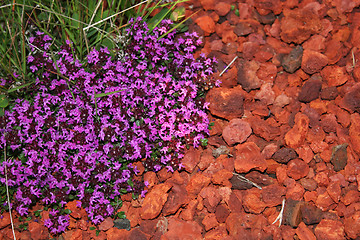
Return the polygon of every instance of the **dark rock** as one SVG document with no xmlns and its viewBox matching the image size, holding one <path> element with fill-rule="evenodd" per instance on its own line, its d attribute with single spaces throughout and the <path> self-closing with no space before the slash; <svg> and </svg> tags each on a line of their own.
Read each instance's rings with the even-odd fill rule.
<svg viewBox="0 0 360 240">
<path fill-rule="evenodd" d="M 338 96 L 338 92 L 337 87 L 334 86 L 332 87 L 323 88 L 320 93 L 320 95 L 321 99 L 326 100 L 333 100 Z"/>
<path fill-rule="evenodd" d="M 128 219 L 118 219 L 114 220 L 114 227 L 118 228 L 119 229 L 125 229 L 129 231 L 131 229 L 130 222 Z"/>
<path fill-rule="evenodd" d="M 230 210 L 223 204 L 219 204 L 216 208 L 215 212 L 216 220 L 220 223 L 224 223 L 226 219 L 229 215 L 230 214 Z"/>
<path fill-rule="evenodd" d="M 260 23 L 265 24 L 269 24 L 269 25 L 273 24 L 276 18 L 275 14 L 273 13 L 272 12 L 266 15 L 261 15 L 256 12 L 256 18 Z"/>
<path fill-rule="evenodd" d="M 347 148 L 348 144 L 345 143 L 345 144 L 334 146 L 332 150 L 332 153 L 330 161 L 333 164 L 334 168 L 335 171 L 339 171 L 345 168 L 345 167 L 347 163 Z"/>
<path fill-rule="evenodd" d="M 306 203 L 301 207 L 301 211 L 302 219 L 303 220 L 305 224 L 310 225 L 319 223 L 323 217 L 323 213 L 322 210 L 313 205 Z"/>
<path fill-rule="evenodd" d="M 241 21 L 237 24 L 236 24 L 233 30 L 236 35 L 239 36 L 244 36 L 254 32 L 255 31 L 253 25 L 252 26 L 251 22 L 245 21 Z"/>
<path fill-rule="evenodd" d="M 301 210 L 302 206 L 306 203 L 303 201 L 292 200 L 291 198 L 286 200 L 284 211 L 284 224 L 291 225 L 289 226 L 296 227 L 302 220 L 302 215 Z"/>
<path fill-rule="evenodd" d="M 280 163 L 287 163 L 291 160 L 297 158 L 298 156 L 295 150 L 291 148 L 281 148 L 272 155 L 272 159 Z"/>
<path fill-rule="evenodd" d="M 357 83 L 345 94 L 343 99 L 341 108 L 342 107 L 352 112 L 356 112 L 360 113 L 360 83 Z"/>
<path fill-rule="evenodd" d="M 303 102 L 307 103 L 312 101 L 318 98 L 319 97 L 322 85 L 322 81 L 321 80 L 313 79 L 308 79 L 310 80 L 306 81 L 304 85 L 303 85 L 298 97 L 299 102 Z"/>
<path fill-rule="evenodd" d="M 295 48 L 287 55 L 285 55 L 282 59 L 281 63 L 284 70 L 290 73 L 294 73 L 301 65 L 302 56 L 303 52 L 303 49 L 300 45 Z"/>
</svg>

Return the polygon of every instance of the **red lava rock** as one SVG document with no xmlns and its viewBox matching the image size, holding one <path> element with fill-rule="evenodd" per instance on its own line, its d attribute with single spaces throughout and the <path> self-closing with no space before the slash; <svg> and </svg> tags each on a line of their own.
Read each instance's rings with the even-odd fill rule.
<svg viewBox="0 0 360 240">
<path fill-rule="evenodd" d="M 327 114 L 325 114 L 321 116 L 321 125 L 323 129 L 326 133 L 334 132 L 335 134 L 337 127 L 338 129 L 338 124 L 337 122 L 336 115 L 331 113 Z"/>
<path fill-rule="evenodd" d="M 179 239 L 179 236 L 181 236 L 181 239 L 188 240 L 202 240 L 203 238 L 201 232 L 202 234 L 202 229 L 198 223 L 194 221 L 185 221 L 178 219 L 175 217 L 169 217 L 168 222 L 168 231 L 160 238 L 163 240 L 168 240 Z"/>
<path fill-rule="evenodd" d="M 295 200 L 300 200 L 302 199 L 305 192 L 305 190 L 302 185 L 296 182 L 292 179 L 291 180 L 289 184 L 286 184 L 287 186 L 286 199 L 291 198 Z"/>
<path fill-rule="evenodd" d="M 320 19 L 318 15 L 311 11 L 305 9 L 301 9 L 293 10 L 284 9 L 283 13 L 285 17 L 281 19 L 281 39 L 286 42 L 289 43 L 293 42 L 297 44 L 300 44 L 309 38 L 313 34 L 319 33 L 322 28 L 322 24 Z"/>
<path fill-rule="evenodd" d="M 342 100 L 341 103 L 340 103 L 343 108 L 351 112 L 356 112 L 360 113 L 360 93 L 359 95 L 360 89 L 360 83 L 357 83 L 347 91 Z"/>
<path fill-rule="evenodd" d="M 216 207 L 219 203 L 221 201 L 221 197 L 218 193 L 217 189 L 213 186 L 207 186 L 209 187 L 204 187 L 201 191 L 199 195 L 204 199 L 203 203 L 207 210 L 212 213 L 215 212 Z"/>
<path fill-rule="evenodd" d="M 65 208 L 70 210 L 71 211 L 70 216 L 71 216 L 76 219 L 78 219 L 82 217 L 82 216 L 86 216 L 87 214 L 85 210 L 85 209 L 82 208 L 77 206 L 78 205 L 80 201 L 76 200 L 69 202 L 65 205 Z"/>
<path fill-rule="evenodd" d="M 266 159 L 270 159 L 275 153 L 275 152 L 279 150 L 279 146 L 277 144 L 271 143 L 267 145 L 266 145 L 262 151 L 261 153 L 264 157 Z"/>
<path fill-rule="evenodd" d="M 192 221 L 194 219 L 194 215 L 199 202 L 195 199 L 194 199 L 190 201 L 186 207 L 185 210 L 182 211 L 180 216 L 181 216 L 182 219 L 186 221 Z"/>
<path fill-rule="evenodd" d="M 163 208 L 162 212 L 165 216 L 176 213 L 179 208 L 183 206 L 189 202 L 186 189 L 182 186 L 180 185 L 174 184 L 172 188 L 169 193 L 168 198 Z"/>
<path fill-rule="evenodd" d="M 296 149 L 296 151 L 299 156 L 299 158 L 303 160 L 307 163 L 308 163 L 313 159 L 314 155 L 314 154 L 311 149 L 308 145 L 304 145 Z"/>
<path fill-rule="evenodd" d="M 303 85 L 299 94 L 298 99 L 300 102 L 304 102 L 307 103 L 312 101 L 316 99 L 320 96 L 320 92 L 322 87 L 322 81 L 320 80 L 315 79 L 311 79 L 307 81 L 306 81 L 304 85 Z"/>
<path fill-rule="evenodd" d="M 109 240 L 125 240 L 129 239 L 129 231 L 128 231 L 124 229 L 119 229 L 114 227 L 114 228 L 109 229 L 106 233 L 106 239 Z"/>
<path fill-rule="evenodd" d="M 298 69 L 299 69 L 301 65 L 301 61 L 303 52 L 303 48 L 299 45 L 297 47 L 292 50 L 289 54 L 284 56 L 281 61 L 281 64 L 285 71 L 290 72 L 288 73 L 293 73 Z"/>
<path fill-rule="evenodd" d="M 298 157 L 297 154 L 294 149 L 290 148 L 281 148 L 272 155 L 272 160 L 273 158 L 276 162 L 283 163 L 288 163 L 289 161 Z"/>
<path fill-rule="evenodd" d="M 31 235 L 29 231 L 24 231 L 19 233 L 21 234 L 19 235 L 16 234 L 17 239 L 26 240 L 31 240 Z M 0 238 L 1 240 L 1 236 L 0 234 Z"/>
<path fill-rule="evenodd" d="M 258 23 L 250 20 L 240 20 L 234 27 L 234 33 L 238 36 L 245 36 L 250 34 L 254 32 L 256 27 L 254 24 L 258 25 Z"/>
<path fill-rule="evenodd" d="M 231 146 L 237 143 L 243 143 L 249 136 L 252 132 L 252 130 L 249 123 L 241 119 L 235 118 L 230 121 L 228 125 L 224 128 L 222 135 L 224 139 L 229 146 Z"/>
<path fill-rule="evenodd" d="M 306 176 L 309 172 L 309 166 L 303 160 L 299 159 L 294 159 L 289 162 L 288 161 L 287 170 L 287 175 L 295 180 L 298 180 Z"/>
<path fill-rule="evenodd" d="M 215 0 L 200 0 L 200 2 L 202 6 L 204 9 L 204 10 L 208 11 L 209 10 L 214 10 L 215 4 Z"/>
<path fill-rule="evenodd" d="M 219 16 L 223 16 L 227 15 L 227 14 L 230 10 L 231 9 L 231 5 L 225 2 L 218 2 L 215 6 L 215 11 Z"/>
<path fill-rule="evenodd" d="M 338 62 L 341 58 L 347 54 L 348 50 L 344 48 L 344 45 L 339 41 L 335 39 L 332 39 L 326 43 L 326 49 L 324 53 L 328 60 L 328 64 L 334 64 Z"/>
<path fill-rule="evenodd" d="M 280 134 L 278 126 L 273 123 L 272 122 L 261 119 L 259 116 L 255 116 L 250 118 L 249 117 L 249 121 L 253 130 L 254 134 L 255 134 L 263 138 L 267 141 L 270 141 L 275 139 L 280 136 Z M 268 110 L 267 113 L 268 115 Z"/>
<path fill-rule="evenodd" d="M 268 105 L 273 104 L 275 99 L 275 94 L 270 83 L 266 83 L 262 85 L 259 92 L 257 92 L 254 98 L 260 100 L 263 104 Z"/>
<path fill-rule="evenodd" d="M 113 227 L 114 225 L 113 219 L 109 217 L 108 217 L 100 224 L 99 225 L 99 230 L 102 231 L 106 231 Z"/>
<path fill-rule="evenodd" d="M 335 203 L 330 196 L 326 190 L 318 189 L 318 195 L 316 201 L 316 206 L 322 210 L 325 211 L 329 210 L 334 203 Z"/>
<path fill-rule="evenodd" d="M 235 149 L 236 149 L 235 168 L 236 172 L 241 173 L 246 173 L 253 169 L 255 170 L 264 171 L 267 167 L 267 163 L 264 158 L 261 154 L 260 150 L 255 143 L 251 142 L 246 142 L 248 143 L 241 144 L 236 146 Z"/>
<path fill-rule="evenodd" d="M 232 88 L 236 86 L 237 84 L 237 74 L 238 70 L 237 70 L 236 66 L 232 66 L 234 67 L 231 67 L 220 77 L 221 83 L 222 81 L 221 86 L 225 88 Z M 228 42 L 227 46 L 229 44 Z"/>
<path fill-rule="evenodd" d="M 340 182 L 338 181 L 334 181 L 336 182 L 332 182 L 328 185 L 327 190 L 327 191 L 329 195 L 332 199 L 334 202 L 338 203 L 340 200 L 341 195 L 341 191 Z"/>
<path fill-rule="evenodd" d="M 205 230 L 205 231 L 209 231 L 209 230 L 214 228 L 218 226 L 219 224 L 214 213 L 209 213 L 207 214 L 206 214 L 202 222 L 203 226 L 204 224 Z"/>
<path fill-rule="evenodd" d="M 297 113 L 295 116 L 295 124 L 293 128 L 285 134 L 285 142 L 289 147 L 294 148 L 300 147 L 304 142 L 307 133 L 309 128 L 309 118 L 305 115 L 301 113 Z"/>
<path fill-rule="evenodd" d="M 321 71 L 321 75 L 324 80 L 327 81 L 327 85 L 330 87 L 338 86 L 342 85 L 351 79 L 350 78 L 350 77 L 346 71 L 345 67 L 341 67 L 336 65 L 329 65 L 331 66 L 327 66 Z"/>
<path fill-rule="evenodd" d="M 213 151 L 211 149 L 207 149 L 203 151 L 200 157 L 200 161 L 198 165 L 199 169 L 203 171 L 204 170 L 208 168 L 211 164 L 215 162 L 215 159 L 213 155 Z"/>
<path fill-rule="evenodd" d="M 360 237 L 360 212 L 358 211 L 352 215 L 344 219 L 344 227 L 346 235 L 352 239 L 356 239 L 356 238 Z"/>
<path fill-rule="evenodd" d="M 150 192 L 146 194 L 144 201 L 142 205 L 140 215 L 142 219 L 152 219 L 158 216 L 160 213 L 168 197 L 168 193 L 166 193 L 170 190 L 171 186 L 172 185 L 165 183 L 154 186 L 154 187 Z"/>
<path fill-rule="evenodd" d="M 256 74 L 256 73 L 260 67 L 258 63 L 256 61 L 252 61 L 240 60 L 238 63 L 237 67 L 238 71 L 238 77 L 237 81 L 242 87 L 245 91 L 249 92 L 254 89 L 260 88 L 262 84 L 262 80 L 260 80 Z M 254 50 L 258 48 L 258 46 L 254 46 Z M 248 53 L 252 56 L 253 56 L 253 53 Z"/>
<path fill-rule="evenodd" d="M 220 223 L 224 223 L 228 216 L 229 216 L 230 212 L 230 210 L 223 204 L 219 204 L 216 208 L 215 212 L 216 220 Z"/>
<path fill-rule="evenodd" d="M 211 181 L 211 179 L 210 178 L 205 176 L 200 173 L 196 173 L 198 174 L 193 175 L 190 180 L 187 186 L 186 185 L 186 189 L 190 196 L 191 195 L 197 195 L 201 190 L 203 188 L 209 185 Z"/>
<path fill-rule="evenodd" d="M 214 115 L 230 120 L 234 118 L 241 118 L 244 112 L 243 99 L 243 92 L 241 87 L 236 87 L 232 89 L 215 88 L 210 90 L 207 94 L 206 98 L 207 102 L 210 102 L 209 108 L 211 113 Z"/>
<path fill-rule="evenodd" d="M 64 240 L 75 240 L 82 239 L 82 231 L 79 229 L 74 229 L 76 230 L 72 230 L 65 232 L 67 233 L 62 234 Z"/>
<path fill-rule="evenodd" d="M 0 229 L 2 229 L 10 225 L 11 224 L 10 213 L 8 212 L 3 212 L 5 213 L 1 214 L 0 219 Z"/>
<path fill-rule="evenodd" d="M 266 235 L 262 229 L 267 225 L 267 220 L 261 215 L 250 214 L 236 213 L 230 213 L 230 214 L 226 221 L 226 227 L 228 231 L 230 236 L 231 236 L 235 239 L 267 239 Z"/>
<path fill-rule="evenodd" d="M 48 228 L 47 228 L 43 225 L 39 223 L 35 222 L 30 222 L 28 226 L 29 231 L 32 239 L 36 239 L 43 240 L 49 239 L 49 233 Z"/>
<path fill-rule="evenodd" d="M 343 224 L 339 221 L 327 219 L 322 219 L 320 223 L 316 226 L 314 231 L 317 238 L 319 239 L 336 240 L 341 239 L 345 239 L 345 233 Z"/>
<path fill-rule="evenodd" d="M 307 41 L 302 44 L 303 48 L 306 49 L 321 52 L 325 49 L 325 42 L 326 38 L 325 37 L 318 34 L 311 36 Z"/>
<path fill-rule="evenodd" d="M 329 183 L 328 173 L 323 171 L 317 173 L 316 174 L 313 179 L 317 182 L 319 186 L 322 186 L 327 187 Z M 319 171 L 322 169 L 318 169 Z"/>
<path fill-rule="evenodd" d="M 201 152 L 192 148 L 188 151 L 186 152 L 181 162 L 184 166 L 185 170 L 190 173 L 192 173 L 195 168 L 200 161 L 200 156 Z"/>
<path fill-rule="evenodd" d="M 269 14 L 270 11 L 274 13 L 276 15 L 280 14 L 282 10 L 282 2 L 279 0 L 275 0 L 270 2 L 266 0 L 255 0 L 254 3 L 255 8 L 258 10 L 261 15 L 265 15 Z"/>
<path fill-rule="evenodd" d="M 317 183 L 314 179 L 310 178 L 302 178 L 301 180 L 300 178 L 300 183 L 304 188 L 306 190 L 310 191 L 314 191 L 317 187 Z"/>
<path fill-rule="evenodd" d="M 233 177 L 233 173 L 230 171 L 226 169 L 222 169 L 211 176 L 211 182 L 215 184 L 220 185 L 228 186 L 230 182 L 228 181 Z"/>
<path fill-rule="evenodd" d="M 326 100 L 334 100 L 338 95 L 338 91 L 336 87 L 334 86 L 332 87 L 328 87 L 322 88 L 321 93 L 320 91 L 320 95 L 321 99 Z"/>
<path fill-rule="evenodd" d="M 313 74 L 322 71 L 320 70 L 328 64 L 328 60 L 327 56 L 315 51 L 305 49 L 303 52 L 301 67 L 301 69 L 305 72 L 309 74 Z"/>
<path fill-rule="evenodd" d="M 351 124 L 349 130 L 350 141 L 352 146 L 352 148 L 356 153 L 360 155 L 360 115 L 358 114 L 352 114 L 351 117 Z"/>
<path fill-rule="evenodd" d="M 298 226 L 296 230 L 296 234 L 299 238 L 301 240 L 316 240 L 316 238 L 314 234 L 304 223 L 305 222 L 301 222 Z"/>
<path fill-rule="evenodd" d="M 214 229 L 211 230 L 205 233 L 204 238 L 206 240 L 229 240 L 233 239 L 229 236 L 228 235 L 225 224 L 220 224 L 219 226 Z"/>
<path fill-rule="evenodd" d="M 276 206 L 281 204 L 285 194 L 286 190 L 286 188 L 278 185 L 279 184 L 271 184 L 273 185 L 266 186 L 262 188 L 262 198 L 263 202 L 268 206 L 266 207 L 271 207 Z"/>
<path fill-rule="evenodd" d="M 344 197 L 343 195 L 342 202 L 346 205 L 350 205 L 352 203 L 356 202 L 360 200 L 360 192 L 359 192 L 356 190 L 349 190 L 345 195 Z"/>
<path fill-rule="evenodd" d="M 259 214 L 265 209 L 266 205 L 261 198 L 261 190 L 256 188 L 251 188 L 253 189 L 246 190 L 246 191 L 243 197 L 243 206 L 246 212 L 257 214 Z"/>
<path fill-rule="evenodd" d="M 213 19 L 210 16 L 207 15 L 197 18 L 195 22 L 199 25 L 200 28 L 204 31 L 205 35 L 206 36 L 210 35 L 210 34 L 215 32 L 215 23 Z"/>
</svg>

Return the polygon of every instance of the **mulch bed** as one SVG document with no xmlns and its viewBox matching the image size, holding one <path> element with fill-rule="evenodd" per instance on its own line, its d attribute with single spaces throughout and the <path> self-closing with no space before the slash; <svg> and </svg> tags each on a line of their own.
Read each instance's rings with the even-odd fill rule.
<svg viewBox="0 0 360 240">
<path fill-rule="evenodd" d="M 78 209 L 73 201 L 66 206 L 72 211 L 70 229 L 56 239 L 170 239 L 222 239 L 335 239 L 360 239 L 360 73 L 360 1 L 319 1 L 307 0 L 303 1 L 259 0 L 240 1 L 194 0 L 184 3 L 187 17 L 196 12 L 189 22 L 189 31 L 197 31 L 204 43 L 200 52 L 217 58 L 219 72 L 214 75 L 222 81 L 222 87 L 210 90 L 207 96 L 210 117 L 214 123 L 207 149 L 188 150 L 183 160 L 184 170 L 172 173 L 166 171 L 141 173 L 141 177 L 150 182 L 148 195 L 143 199 L 132 200 L 130 195 L 125 195 L 122 210 L 126 212 L 127 219 L 114 221 L 108 218 L 94 230 L 83 209 Z M 28 231 L 20 231 L 20 223 L 13 212 L 17 239 L 49 239 L 50 235 L 40 220 L 28 221 Z M 0 239 L 13 239 L 8 214 L 4 214 L 0 221 Z M 219 75 L 229 64 L 230 66 L 220 77 Z"/>
</svg>

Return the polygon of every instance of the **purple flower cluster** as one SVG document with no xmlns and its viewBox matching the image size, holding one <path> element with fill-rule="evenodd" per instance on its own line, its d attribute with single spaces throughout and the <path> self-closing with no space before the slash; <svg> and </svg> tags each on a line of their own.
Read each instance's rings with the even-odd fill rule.
<svg viewBox="0 0 360 240">
<path fill-rule="evenodd" d="M 131 21 L 131 27 L 125 31 L 129 39 L 127 46 L 111 50 L 104 48 L 91 50 L 86 62 L 81 62 L 74 57 L 71 43 L 67 42 L 56 54 L 49 52 L 52 39 L 39 31 L 36 37 L 30 39 L 32 54 L 28 59 L 29 67 L 36 77 L 36 83 L 32 87 L 34 94 L 34 100 L 18 99 L 11 111 L 6 111 L 4 116 L 0 118 L 0 142 L 13 154 L 20 152 L 25 156 L 5 161 L 9 186 L 17 189 L 13 205 L 21 215 L 27 214 L 28 208 L 39 199 L 46 205 L 63 207 L 70 199 L 70 195 L 79 200 L 94 224 L 102 222 L 105 217 L 114 215 L 116 210 L 112 202 L 126 192 L 144 196 L 146 183 L 132 179 L 139 172 L 132 163 L 141 160 L 147 170 L 158 171 L 165 166 L 170 172 L 182 168 L 181 161 L 186 147 L 190 146 L 198 147 L 208 133 L 209 122 L 206 112 L 207 104 L 200 93 L 220 83 L 211 77 L 214 70 L 215 59 L 209 59 L 202 55 L 196 60 L 193 55 L 197 45 L 201 43 L 196 33 L 188 33 L 175 39 L 175 31 L 160 39 L 160 36 L 169 30 L 171 22 L 166 19 L 150 33 L 145 22 L 139 19 Z M 53 210 L 45 223 L 54 234 L 64 231 L 69 223 L 69 217 Z M 5 182 L 5 169 L 3 164 L 0 168 L 0 181 Z M 118 51 L 124 51 L 121 59 L 116 58 Z"/>
</svg>

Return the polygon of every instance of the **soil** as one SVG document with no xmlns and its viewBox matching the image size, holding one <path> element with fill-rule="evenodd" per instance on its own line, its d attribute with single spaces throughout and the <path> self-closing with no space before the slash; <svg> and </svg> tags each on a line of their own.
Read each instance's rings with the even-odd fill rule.
<svg viewBox="0 0 360 240">
<path fill-rule="evenodd" d="M 190 149 L 183 158 L 184 170 L 171 173 L 166 171 L 142 173 L 142 177 L 150 183 L 149 191 L 144 199 L 132 200 L 130 195 L 124 195 L 122 209 L 126 214 L 126 220 L 107 219 L 96 228 L 88 221 L 84 210 L 76 207 L 76 201 L 66 205 L 72 211 L 69 229 L 55 239 L 159 239 L 163 240 L 186 239 L 301 239 L 360 239 L 360 61 L 360 1 L 346 0 L 305 1 L 257 0 L 236 1 L 228 0 L 191 0 L 183 4 L 186 9 L 186 16 L 192 15 L 189 25 L 189 31 L 197 31 L 203 40 L 203 46 L 196 54 L 204 53 L 217 58 L 219 72 L 214 75 L 222 81 L 221 87 L 210 90 L 207 96 L 209 104 L 209 117 L 214 124 L 207 149 Z M 15 212 L 13 214 L 17 239 L 52 239 L 40 220 L 27 221 L 27 230 L 23 230 Z M 8 213 L 0 217 L 0 239 L 13 239 Z"/>
</svg>

